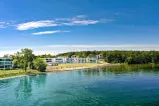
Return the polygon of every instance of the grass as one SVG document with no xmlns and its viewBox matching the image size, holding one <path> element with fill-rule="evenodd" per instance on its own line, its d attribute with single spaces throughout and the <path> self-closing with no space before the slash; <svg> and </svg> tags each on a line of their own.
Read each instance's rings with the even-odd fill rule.
<svg viewBox="0 0 159 106">
<path fill-rule="evenodd" d="M 3 78 L 10 77 L 23 75 L 36 74 L 40 74 L 41 72 L 36 71 L 38 70 L 27 70 L 27 72 L 23 72 L 25 71 L 21 69 L 17 69 L 13 70 L 0 70 L 0 78 Z"/>
</svg>

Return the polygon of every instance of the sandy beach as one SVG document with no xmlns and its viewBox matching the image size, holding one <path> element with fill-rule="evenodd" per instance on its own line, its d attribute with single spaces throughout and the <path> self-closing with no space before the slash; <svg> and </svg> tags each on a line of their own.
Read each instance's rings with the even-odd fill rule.
<svg viewBox="0 0 159 106">
<path fill-rule="evenodd" d="M 47 72 L 52 72 L 63 71 L 67 71 L 77 69 L 86 69 L 99 68 L 107 66 L 117 65 L 121 65 L 119 64 L 115 64 L 106 63 L 102 64 L 98 64 L 90 66 L 72 66 L 74 65 L 66 67 L 54 66 L 47 66 Z"/>
</svg>

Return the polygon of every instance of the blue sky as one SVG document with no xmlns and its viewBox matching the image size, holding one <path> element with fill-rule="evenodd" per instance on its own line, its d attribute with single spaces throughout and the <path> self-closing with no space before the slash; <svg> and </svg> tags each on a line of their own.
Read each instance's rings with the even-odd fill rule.
<svg viewBox="0 0 159 106">
<path fill-rule="evenodd" d="M 159 46 L 159 41 L 158 43 L 159 35 L 159 0 L 24 0 L 18 0 L 14 1 L 6 0 L 1 0 L 0 3 L 0 34 L 1 38 L 0 45 L 0 55 L 13 53 L 22 48 L 32 48 L 36 54 L 41 54 L 48 53 L 55 54 L 63 52 L 73 51 L 90 50 L 158 50 Z"/>
</svg>

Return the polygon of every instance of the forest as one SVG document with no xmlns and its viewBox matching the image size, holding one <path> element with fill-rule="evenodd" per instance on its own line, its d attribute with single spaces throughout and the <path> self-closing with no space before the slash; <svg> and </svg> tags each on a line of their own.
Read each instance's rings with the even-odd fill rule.
<svg viewBox="0 0 159 106">
<path fill-rule="evenodd" d="M 144 64 L 155 63 L 155 64 L 159 63 L 159 51 L 83 51 L 79 52 L 72 52 L 64 53 L 56 55 L 56 57 L 60 56 L 64 56 L 71 57 L 73 55 L 75 55 L 82 58 L 91 57 L 97 57 L 95 56 L 100 54 L 102 55 L 104 60 L 109 63 L 121 63 L 136 64 Z"/>
</svg>

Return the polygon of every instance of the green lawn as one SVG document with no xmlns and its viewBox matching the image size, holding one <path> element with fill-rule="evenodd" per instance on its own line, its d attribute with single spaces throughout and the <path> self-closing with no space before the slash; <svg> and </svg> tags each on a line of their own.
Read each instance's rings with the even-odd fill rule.
<svg viewBox="0 0 159 106">
<path fill-rule="evenodd" d="M 27 72 L 23 72 L 25 71 L 20 69 L 16 69 L 14 70 L 0 70 L 0 78 L 10 77 L 14 76 L 25 75 L 32 74 L 36 74 L 41 73 L 36 70 L 27 70 Z"/>
</svg>

